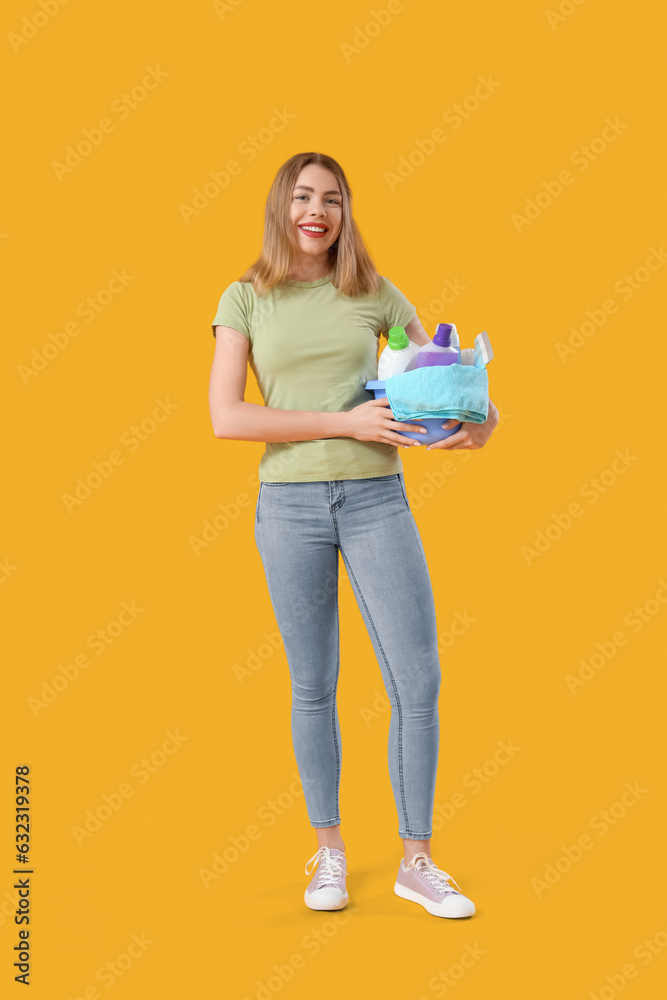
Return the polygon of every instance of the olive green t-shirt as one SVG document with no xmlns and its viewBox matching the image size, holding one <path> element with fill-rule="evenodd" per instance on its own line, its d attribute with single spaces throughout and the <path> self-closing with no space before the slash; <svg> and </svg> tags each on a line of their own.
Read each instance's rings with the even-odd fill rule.
<svg viewBox="0 0 667 1000">
<path fill-rule="evenodd" d="M 334 287 L 330 275 L 314 281 L 286 281 L 273 288 L 265 297 L 256 295 L 252 282 L 233 281 L 222 294 L 212 326 L 214 335 L 217 324 L 233 328 L 249 340 L 249 362 L 266 406 L 279 409 L 336 412 L 347 411 L 375 397 L 363 387 L 368 380 L 377 378 L 379 336 L 396 324 L 405 327 L 416 314 L 416 308 L 390 280 L 382 276 L 382 287 L 376 295 L 345 296 Z M 259 481 L 270 482 L 340 480 L 377 477 L 404 471 L 396 445 L 341 436 L 303 441 L 267 443 L 259 465 Z"/>
</svg>

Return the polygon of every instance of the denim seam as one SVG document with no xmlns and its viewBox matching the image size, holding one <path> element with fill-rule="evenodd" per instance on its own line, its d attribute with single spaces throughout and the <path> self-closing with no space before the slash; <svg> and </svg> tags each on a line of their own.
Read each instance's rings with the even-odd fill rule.
<svg viewBox="0 0 667 1000">
<path fill-rule="evenodd" d="M 332 707 L 332 731 L 336 756 L 336 768 L 337 772 L 335 793 L 337 814 L 339 814 L 339 792 L 341 768 L 341 762 L 340 751 L 337 739 L 336 728 L 337 687 L 340 668 L 340 634 L 338 600 L 338 582 L 339 570 L 338 561 L 336 558 L 336 587 L 334 596 L 336 619 L 337 653 L 337 665 L 336 676 L 334 682 L 334 687 Z M 339 817 L 335 826 L 341 822 Z"/>
<path fill-rule="evenodd" d="M 407 508 L 412 514 L 406 494 L 405 488 L 399 473 L 398 480 L 401 487 L 403 497 Z"/>
<path fill-rule="evenodd" d="M 398 760 L 399 782 L 401 797 L 406 825 L 409 826 L 407 808 L 405 800 L 402 754 L 402 715 L 400 699 L 394 676 L 389 664 L 371 615 L 357 580 L 341 546 L 335 515 L 333 512 L 333 520 L 337 541 L 349 575 L 358 593 L 370 623 L 391 680 L 395 696 L 398 714 Z"/>
<path fill-rule="evenodd" d="M 428 564 L 415 519 L 410 507 L 409 502 L 406 495 L 404 486 L 400 479 L 400 473 L 399 476 L 399 480 L 407 508 L 411 515 L 412 527 L 417 539 L 417 546 L 420 551 L 422 560 L 427 572 L 430 578 L 430 572 Z M 435 614 L 435 603 L 433 598 L 433 609 Z"/>
</svg>

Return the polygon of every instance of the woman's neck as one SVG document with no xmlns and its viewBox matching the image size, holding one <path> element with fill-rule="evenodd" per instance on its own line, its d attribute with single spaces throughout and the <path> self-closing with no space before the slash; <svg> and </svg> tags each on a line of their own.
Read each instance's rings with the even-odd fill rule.
<svg viewBox="0 0 667 1000">
<path fill-rule="evenodd" d="M 290 276 L 290 280 L 303 281 L 314 281 L 327 276 L 330 272 L 331 268 L 328 260 L 312 259 L 297 261 Z"/>
</svg>

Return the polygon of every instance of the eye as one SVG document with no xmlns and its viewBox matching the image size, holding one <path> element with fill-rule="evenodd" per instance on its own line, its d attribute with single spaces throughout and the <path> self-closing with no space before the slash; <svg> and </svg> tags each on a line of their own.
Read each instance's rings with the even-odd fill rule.
<svg viewBox="0 0 667 1000">
<path fill-rule="evenodd" d="M 334 203 L 335 205 L 340 206 L 340 203 L 338 199 L 334 198 L 330 198 L 326 200 Z M 304 194 L 300 194 L 302 195 L 295 196 L 295 200 L 297 200 L 301 198 L 307 198 L 308 196 Z"/>
</svg>

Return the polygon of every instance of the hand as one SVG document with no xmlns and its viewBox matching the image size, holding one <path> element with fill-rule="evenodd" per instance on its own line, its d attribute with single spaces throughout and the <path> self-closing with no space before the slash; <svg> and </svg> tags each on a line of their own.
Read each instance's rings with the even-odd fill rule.
<svg viewBox="0 0 667 1000">
<path fill-rule="evenodd" d="M 487 418 L 484 423 L 462 422 L 460 430 L 448 437 L 428 445 L 426 451 L 436 448 L 461 449 L 479 449 L 486 443 L 499 421 L 499 411 L 490 399 Z M 443 428 L 449 428 L 461 422 L 456 419 L 451 419 L 442 424 Z"/>
<path fill-rule="evenodd" d="M 410 447 L 414 445 L 422 445 L 420 441 L 407 437 L 398 431 L 399 426 L 403 431 L 414 431 L 426 433 L 426 428 L 417 423 L 412 424 L 400 423 L 394 419 L 390 406 L 389 401 L 385 396 L 361 404 L 341 414 L 345 424 L 344 436 L 348 436 L 359 440 L 370 440 L 402 447 Z"/>
</svg>

